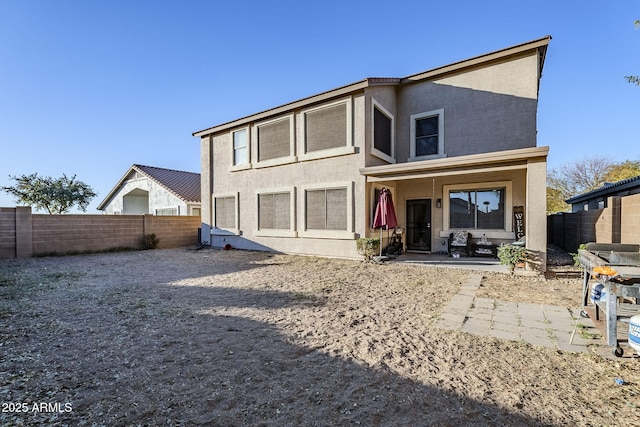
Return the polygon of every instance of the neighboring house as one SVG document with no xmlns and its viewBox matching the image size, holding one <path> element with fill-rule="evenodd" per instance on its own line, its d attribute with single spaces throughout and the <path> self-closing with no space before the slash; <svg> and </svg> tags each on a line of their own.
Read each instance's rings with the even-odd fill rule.
<svg viewBox="0 0 640 427">
<path fill-rule="evenodd" d="M 200 216 L 200 198 L 201 194 L 200 183 L 200 174 L 195 173 L 134 164 L 124 175 L 97 208 L 107 214 L 140 215 L 144 214 L 190 216 Z"/>
<path fill-rule="evenodd" d="M 527 247 L 538 257 L 540 269 L 546 265 L 546 160 L 549 147 L 537 147 L 536 122 L 540 78 L 550 36 L 403 78 L 371 78 L 193 133 L 201 139 L 202 183 L 202 236 L 210 235 L 212 247 L 230 244 L 234 247 L 342 257 L 357 257 L 355 238 L 380 235 L 371 226 L 379 189 L 390 188 L 406 250 L 436 252 L 447 251 L 447 238 L 454 229 L 469 230 L 475 239 L 484 236 L 496 243 L 515 240 L 514 208 L 523 209 L 527 234 Z"/>
<path fill-rule="evenodd" d="M 593 210 L 607 208 L 608 198 L 613 196 L 622 197 L 640 193 L 640 176 L 638 176 L 611 183 L 606 183 L 601 187 L 566 200 L 566 203 L 570 204 L 573 212 Z"/>
</svg>

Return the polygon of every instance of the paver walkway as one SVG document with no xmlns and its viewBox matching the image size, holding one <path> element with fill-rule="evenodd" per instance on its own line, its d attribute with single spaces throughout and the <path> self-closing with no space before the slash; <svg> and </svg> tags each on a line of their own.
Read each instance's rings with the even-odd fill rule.
<svg viewBox="0 0 640 427">
<path fill-rule="evenodd" d="M 471 276 L 444 310 L 436 324 L 440 328 L 462 331 L 476 335 L 489 336 L 501 339 L 526 342 L 535 345 L 567 351 L 578 352 L 594 351 L 606 357 L 614 358 L 604 339 L 592 337 L 601 335 L 590 319 L 580 317 L 578 308 L 573 309 L 550 305 L 510 302 L 476 297 L 476 291 L 480 285 L 483 276 L 478 274 Z M 631 353 L 625 349 L 625 355 Z"/>
</svg>

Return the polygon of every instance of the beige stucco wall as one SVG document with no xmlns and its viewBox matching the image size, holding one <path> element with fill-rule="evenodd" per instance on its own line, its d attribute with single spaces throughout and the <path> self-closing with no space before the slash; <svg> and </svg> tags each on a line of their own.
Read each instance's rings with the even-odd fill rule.
<svg viewBox="0 0 640 427">
<path fill-rule="evenodd" d="M 213 225 L 211 196 L 206 194 L 209 171 L 213 171 L 214 197 L 237 194 L 239 198 L 238 235 L 214 232 L 210 243 L 218 248 L 228 243 L 237 248 L 272 250 L 290 253 L 313 254 L 342 257 L 358 257 L 354 238 L 366 233 L 364 212 L 365 200 L 361 196 L 365 191 L 365 179 L 359 172 L 359 168 L 364 165 L 365 149 L 365 98 L 362 93 L 348 98 L 352 108 L 352 153 L 304 161 L 297 160 L 290 163 L 269 167 L 260 167 L 255 161 L 250 169 L 234 170 L 230 167 L 232 156 L 232 132 L 224 132 L 212 137 L 213 162 L 211 167 L 205 159 L 202 164 L 202 198 L 208 202 L 203 204 L 203 224 Z M 354 207 L 348 223 L 349 235 L 339 239 L 310 238 L 306 237 L 271 237 L 258 234 L 257 193 L 292 188 L 295 195 L 295 228 L 297 232 L 303 232 L 304 217 L 303 192 L 306 186 L 326 184 L 327 187 L 348 182 Z M 295 130 L 295 154 L 300 157 L 304 154 L 302 117 L 299 111 L 294 114 Z M 210 147 L 203 137 L 202 152 L 206 154 Z M 256 161 L 255 145 L 252 140 L 252 160 Z"/>
<path fill-rule="evenodd" d="M 398 162 L 405 162 L 409 157 L 410 115 L 444 109 L 444 151 L 448 157 L 530 147 L 536 147 L 537 79 L 537 55 L 533 54 L 516 60 L 497 64 L 490 67 L 475 69 L 430 82 L 403 86 L 399 88 L 397 139 Z"/>
<path fill-rule="evenodd" d="M 200 171 L 201 181 L 201 240 L 210 244 L 210 231 L 213 221 L 211 207 L 212 209 L 211 196 L 213 189 L 213 166 L 212 136 L 207 135 L 200 138 L 200 155 L 201 167 Z"/>
</svg>

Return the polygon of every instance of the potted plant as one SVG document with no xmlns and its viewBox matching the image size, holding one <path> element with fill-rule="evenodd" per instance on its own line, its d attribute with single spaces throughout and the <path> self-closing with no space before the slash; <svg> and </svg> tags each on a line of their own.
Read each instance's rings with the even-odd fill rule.
<svg viewBox="0 0 640 427">
<path fill-rule="evenodd" d="M 527 252 L 524 246 L 509 244 L 505 244 L 498 247 L 497 254 L 500 261 L 502 265 L 507 265 L 511 273 L 513 273 L 517 265 L 522 264 L 526 261 L 527 257 Z"/>
</svg>

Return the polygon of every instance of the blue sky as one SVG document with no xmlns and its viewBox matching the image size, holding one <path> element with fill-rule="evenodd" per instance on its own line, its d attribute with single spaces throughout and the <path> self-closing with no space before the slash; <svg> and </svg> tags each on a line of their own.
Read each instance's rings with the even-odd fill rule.
<svg viewBox="0 0 640 427">
<path fill-rule="evenodd" d="M 0 186 L 14 185 L 9 176 L 35 173 L 55 177 L 74 174 L 98 193 L 86 212 L 97 213 L 96 207 L 133 163 L 199 172 L 199 141 L 190 135 L 196 131 L 370 77 L 401 77 L 546 36 L 552 36 L 541 82 L 538 121 L 538 146 L 550 146 L 549 168 L 590 156 L 607 156 L 613 160 L 640 160 L 640 88 L 625 82 L 624 75 L 640 75 L 640 29 L 634 29 L 633 21 L 640 18 L 640 1 L 539 1 L 525 3 L 510 1 L 321 1 L 194 1 L 122 0 L 99 1 L 69 0 L 0 0 Z M 15 206 L 13 197 L 0 191 L 0 206 Z"/>
</svg>

